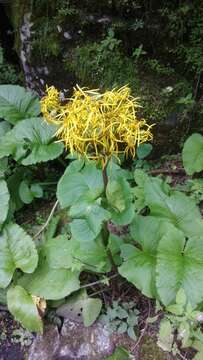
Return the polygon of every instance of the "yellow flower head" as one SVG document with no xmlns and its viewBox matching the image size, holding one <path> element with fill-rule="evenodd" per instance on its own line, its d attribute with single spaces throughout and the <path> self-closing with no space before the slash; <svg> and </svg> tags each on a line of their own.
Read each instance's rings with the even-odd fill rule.
<svg viewBox="0 0 203 360">
<path fill-rule="evenodd" d="M 121 153 L 134 157 L 136 152 L 136 147 L 140 144 L 153 139 L 151 129 L 152 125 L 148 125 L 144 119 L 137 119 L 137 111 L 140 106 L 137 99 L 130 95 L 130 88 L 127 86 L 102 93 L 96 90 L 81 89 L 78 85 L 74 89 L 73 96 L 65 102 L 60 100 L 60 92 L 52 86 L 47 89 L 47 95 L 41 99 L 41 110 L 47 122 L 57 124 L 58 128 L 56 135 L 60 140 L 64 142 L 65 146 L 72 154 L 76 152 L 91 159 L 101 160 L 105 163 L 112 155 L 117 156 Z"/>
</svg>

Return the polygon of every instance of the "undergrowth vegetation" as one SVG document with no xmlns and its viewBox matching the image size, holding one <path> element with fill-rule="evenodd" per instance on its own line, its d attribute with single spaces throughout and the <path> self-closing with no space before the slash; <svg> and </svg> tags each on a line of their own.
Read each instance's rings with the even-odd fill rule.
<svg viewBox="0 0 203 360">
<path fill-rule="evenodd" d="M 4 54 L 4 49 L 3 49 L 0 44 L 0 84 L 15 84 L 20 82 L 21 78 L 21 77 L 17 72 L 14 66 L 13 65 L 6 62 Z"/>
<path fill-rule="evenodd" d="M 173 187 L 164 179 L 158 176 L 154 177 L 142 169 L 126 169 L 125 156 L 137 156 L 141 161 L 151 152 L 151 145 L 145 142 L 151 139 L 150 127 L 142 129 L 143 120 L 136 112 L 137 103 L 126 88 L 103 93 L 77 88 L 71 99 L 66 99 L 55 89 L 51 88 L 41 102 L 24 88 L 12 85 L 0 85 L 0 184 L 0 201 L 1 205 L 0 220 L 0 301 L 5 304 L 16 319 L 30 331 L 43 332 L 43 320 L 50 308 L 58 308 L 58 314 L 62 313 L 65 306 L 73 304 L 82 311 L 82 317 L 85 326 L 90 326 L 100 315 L 103 304 L 100 296 L 90 296 L 91 278 L 96 279 L 93 283 L 107 284 L 115 291 L 120 275 L 145 296 L 156 301 L 165 313 L 160 325 L 158 344 L 166 351 L 181 354 L 181 349 L 190 346 L 197 350 L 196 359 L 202 359 L 203 337 L 201 330 L 203 293 L 203 221 L 197 198 Z M 55 202 L 48 219 L 39 232 L 31 236 L 15 220 L 16 211 L 42 197 L 46 181 L 40 181 L 35 173 L 55 160 L 65 167 L 57 184 Z M 131 301 L 121 303 L 116 298 L 103 313 L 101 320 L 118 332 L 127 333 L 132 339 L 136 340 L 139 311 Z M 183 164 L 187 175 L 199 174 L 203 169 L 203 137 L 199 134 L 193 134 L 185 142 L 182 153 Z M 116 110 L 123 127 L 118 135 L 117 122 L 109 123 L 109 118 Z M 159 314 L 147 321 L 155 321 Z M 100 121 L 95 121 L 94 111 Z M 191 179 L 195 185 L 198 179 Z"/>
<path fill-rule="evenodd" d="M 201 92 L 202 72 L 203 8 L 201 0 L 179 2 L 175 0 L 168 2 L 163 1 L 153 2 L 148 0 L 124 1 L 112 1 L 106 0 L 99 3 L 95 0 L 83 1 L 74 0 L 64 1 L 45 1 L 31 0 L 25 3 L 26 11 L 32 14 L 30 25 L 32 29 L 30 36 L 30 60 L 42 82 L 70 89 L 70 84 L 72 77 L 83 86 L 99 88 L 103 90 L 128 83 L 134 94 L 142 98 L 143 111 L 142 115 L 155 123 L 166 122 L 172 128 L 174 124 L 172 115 L 176 114 L 178 119 L 176 125 L 181 125 L 186 122 L 185 131 L 181 140 L 185 141 L 185 135 L 190 124 L 195 130 L 202 127 L 202 105 Z M 22 8 L 19 0 L 12 7 L 12 23 L 21 25 Z M 19 27 L 15 29 L 16 35 L 15 45 L 20 53 Z M 44 74 L 42 70 L 44 66 L 49 70 Z M 67 79 L 62 75 L 67 72 Z"/>
</svg>

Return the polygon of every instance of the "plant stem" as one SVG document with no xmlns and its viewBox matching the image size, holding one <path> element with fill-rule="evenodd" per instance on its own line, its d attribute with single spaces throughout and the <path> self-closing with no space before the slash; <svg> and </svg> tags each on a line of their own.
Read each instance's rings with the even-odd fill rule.
<svg viewBox="0 0 203 360">
<path fill-rule="evenodd" d="M 47 220 L 43 226 L 41 228 L 33 237 L 33 239 L 36 239 L 45 229 L 48 225 L 52 217 L 53 216 L 59 202 L 58 200 L 57 200 L 54 205 L 49 215 Z"/>
<path fill-rule="evenodd" d="M 108 277 L 105 279 L 100 280 L 87 284 L 83 285 L 79 288 L 82 288 L 80 289 L 89 287 L 102 283 L 104 283 L 104 280 L 110 280 L 118 276 L 120 274 L 113 274 L 112 276 Z"/>
<path fill-rule="evenodd" d="M 107 169 L 108 161 L 104 168 L 102 172 L 103 177 L 104 187 L 105 192 L 106 192 L 106 188 L 108 183 L 108 180 Z"/>
<path fill-rule="evenodd" d="M 106 249 L 108 245 L 109 233 L 108 227 L 108 223 L 106 220 L 103 225 L 103 234 L 102 238 L 104 246 L 105 246 Z M 102 171 L 104 187 L 105 195 L 108 182 L 108 178 L 107 171 L 108 161 Z M 107 249 L 107 254 L 109 259 L 112 266 L 112 269 L 115 274 L 117 274 L 117 268 L 115 263 L 114 262 L 113 257 L 111 253 L 110 249 Z M 111 283 L 113 291 L 113 298 L 114 296 L 114 295 L 117 291 L 117 282 L 113 281 L 113 279 L 112 278 Z"/>
</svg>

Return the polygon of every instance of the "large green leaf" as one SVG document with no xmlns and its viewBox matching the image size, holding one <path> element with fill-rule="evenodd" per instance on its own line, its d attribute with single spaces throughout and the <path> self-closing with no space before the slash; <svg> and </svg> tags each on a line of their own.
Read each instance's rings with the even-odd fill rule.
<svg viewBox="0 0 203 360">
<path fill-rule="evenodd" d="M 103 185 L 103 181 L 102 174 L 101 170 L 97 169 L 95 164 L 90 163 L 83 168 L 81 172 L 75 171 L 77 172 L 70 172 L 68 167 L 65 172 L 61 178 L 58 184 L 57 193 L 57 197 L 59 201 L 62 208 L 68 207 L 76 203 L 80 198 L 80 197 L 85 195 L 85 197 L 91 200 L 98 198 L 103 191 L 104 186 Z"/>
<path fill-rule="evenodd" d="M 57 192 L 57 197 L 59 201 L 62 208 L 68 207 L 78 201 L 78 200 L 83 194 L 88 192 L 89 189 L 82 176 L 80 173 L 77 173 L 69 174 L 68 169 L 68 167 L 64 174 L 61 178 L 58 183 Z"/>
<path fill-rule="evenodd" d="M 83 167 L 84 167 L 85 161 L 82 157 L 81 159 L 77 159 L 72 161 L 68 166 L 66 169 L 65 173 L 68 174 L 80 172 Z"/>
<path fill-rule="evenodd" d="M 9 224 L 4 227 L 2 234 L 0 236 L 0 287 L 4 288 L 8 286 L 12 278 L 15 269 L 20 269 L 26 273 L 32 273 L 35 269 L 37 265 L 38 261 L 38 256 L 36 248 L 34 243 L 31 238 L 19 225 L 15 224 Z"/>
<path fill-rule="evenodd" d="M 9 205 L 9 201 L 10 197 L 7 185 L 5 180 L 1 180 L 0 178 L 0 202 L 1 206 L 0 215 L 0 228 L 6 219 L 8 213 Z"/>
<path fill-rule="evenodd" d="M 19 281 L 19 285 L 23 286 L 28 292 L 33 294 L 44 298 L 50 300 L 56 300 L 61 299 L 69 295 L 73 292 L 79 289 L 80 283 L 78 277 L 78 272 L 73 272 L 70 270 L 63 268 L 51 268 L 45 260 L 41 259 L 40 263 L 35 272 L 31 275 L 24 275 Z"/>
<path fill-rule="evenodd" d="M 63 151 L 63 144 L 55 142 L 53 138 L 56 131 L 56 127 L 52 125 L 47 124 L 42 118 L 31 118 L 23 120 L 16 125 L 13 129 L 6 134 L 5 139 L 0 142 L 0 157 L 11 155 L 13 155 L 16 161 L 21 161 L 23 165 L 29 165 L 47 161 L 52 160 L 58 157 Z"/>
<path fill-rule="evenodd" d="M 8 159 L 9 158 L 5 157 L 1 159 L 0 160 L 0 178 L 3 178 L 5 174 L 5 173 L 8 169 Z"/>
<path fill-rule="evenodd" d="M 40 105 L 39 101 L 36 96 L 35 96 L 30 92 L 26 90 L 22 87 L 17 85 L 0 85 L 0 117 L 1 117 L 8 121 L 12 124 L 16 124 L 17 122 L 26 118 L 34 117 L 39 115 L 40 111 Z"/>
<path fill-rule="evenodd" d="M 201 236 L 203 232 L 203 221 L 199 209 L 196 205 L 195 201 L 181 192 L 175 191 L 170 195 L 163 191 L 160 186 L 152 181 L 150 177 L 145 183 L 144 189 L 145 193 L 145 200 L 150 209 L 150 215 L 164 218 L 171 222 L 174 225 L 181 230 L 188 236 Z"/>
<path fill-rule="evenodd" d="M 22 160 L 22 165 L 29 165 L 41 162 L 52 160 L 58 157 L 63 151 L 63 144 L 54 142 L 53 138 L 56 131 L 56 127 L 52 125 L 47 124 L 42 118 L 33 118 L 27 119 L 22 121 L 16 125 L 13 131 L 16 138 L 18 142 L 24 142 L 30 152 L 28 156 Z"/>
<path fill-rule="evenodd" d="M 111 159 L 108 163 L 107 168 L 107 173 L 109 181 L 115 180 L 121 177 L 126 178 L 124 179 L 128 180 L 133 178 L 132 172 L 128 170 L 122 168 L 118 165 L 118 161 L 116 159 L 116 163 L 111 157 Z"/>
<path fill-rule="evenodd" d="M 56 269 L 64 268 L 65 269 L 69 269 L 71 268 L 73 263 L 72 250 L 72 241 L 68 240 L 67 236 L 65 235 L 61 235 L 54 238 L 51 238 L 47 240 L 43 246 L 42 250 L 47 262 L 51 268 Z"/>
<path fill-rule="evenodd" d="M 203 237 L 195 237 L 186 239 L 181 231 L 177 229 L 171 224 L 167 224 L 165 230 L 165 234 L 160 241 L 158 246 L 157 263 L 157 288 L 160 298 L 164 305 L 167 305 L 175 301 L 176 295 L 180 287 L 184 290 L 188 300 L 193 306 L 203 300 Z"/>
<path fill-rule="evenodd" d="M 94 240 L 100 232 L 102 228 L 102 223 L 110 219 L 110 213 L 95 202 L 85 201 L 80 200 L 75 204 L 70 209 L 69 215 L 74 218 L 74 219 L 70 225 L 72 234 L 74 238 L 81 242 L 85 242 Z"/>
<path fill-rule="evenodd" d="M 20 158 L 21 157 L 26 153 L 26 151 L 23 146 L 23 143 L 18 142 L 17 139 L 16 139 L 13 131 L 15 129 L 8 131 L 3 138 L 0 138 L 0 158 L 11 155 L 14 155 Z"/>
<path fill-rule="evenodd" d="M 76 269 L 80 269 L 97 272 L 109 272 L 111 269 L 111 263 L 108 256 L 106 249 L 102 243 L 102 239 L 99 235 L 96 240 L 89 242 L 79 242 L 75 239 L 70 240 L 71 248 L 70 252 L 74 261 L 73 265 Z"/>
<path fill-rule="evenodd" d="M 23 203 L 19 195 L 19 188 L 20 184 L 24 177 L 25 176 L 29 176 L 29 170 L 24 168 L 20 166 L 21 167 L 17 167 L 13 172 L 12 175 L 9 176 L 7 180 L 8 189 L 9 189 L 11 199 L 11 203 L 13 210 L 18 210 L 23 207 Z"/>
<path fill-rule="evenodd" d="M 192 175 L 193 173 L 202 171 L 203 169 L 203 136 L 199 134 L 195 133 L 196 134 L 193 134 L 188 138 L 184 144 L 183 150 L 182 152 L 183 164 L 186 171 L 188 175 Z"/>
<path fill-rule="evenodd" d="M 132 221 L 134 214 L 134 207 L 132 204 L 132 194 L 130 186 L 125 178 L 120 177 L 116 180 L 112 180 L 108 182 L 106 190 L 106 194 L 107 200 L 111 210 L 111 218 L 113 222 L 119 225 L 123 225 L 128 224 Z"/>
<path fill-rule="evenodd" d="M 16 286 L 10 288 L 7 293 L 7 302 L 8 308 L 11 313 L 15 318 L 18 321 L 27 329 L 30 331 L 33 331 L 42 333 L 43 331 L 43 324 L 38 312 L 37 308 L 33 300 L 32 296 L 25 291 L 21 286 Z"/>
<path fill-rule="evenodd" d="M 121 212 L 125 210 L 126 209 L 125 192 L 126 194 L 130 193 L 130 189 L 128 183 L 122 178 L 118 178 L 120 179 L 110 181 L 108 182 L 106 191 L 106 195 L 108 202 L 115 211 Z"/>
<path fill-rule="evenodd" d="M 10 130 L 10 126 L 11 127 L 9 123 L 5 121 L 0 121 L 0 139 L 4 137 L 6 133 Z"/>
<path fill-rule="evenodd" d="M 134 187 L 133 191 L 135 198 L 135 207 L 138 212 L 148 205 L 146 197 L 146 186 L 150 187 L 153 192 L 153 196 L 159 196 L 160 193 L 164 195 L 165 196 L 169 196 L 171 191 L 170 187 L 166 182 L 161 179 L 157 177 L 150 177 L 142 170 L 139 169 L 135 170 L 134 175 L 135 181 L 137 185 L 138 186 Z"/>
<path fill-rule="evenodd" d="M 129 281 L 133 283 L 143 294 L 149 297 L 154 297 L 156 294 L 155 278 L 156 266 L 157 246 L 160 239 L 163 231 L 161 225 L 161 221 L 155 218 L 151 217 L 147 217 L 137 216 L 132 225 L 131 226 L 131 232 L 135 241 L 141 245 L 141 250 L 129 244 L 121 246 L 121 253 L 124 259 L 123 264 L 119 268 L 119 273 Z"/>
<path fill-rule="evenodd" d="M 137 151 L 137 155 L 138 159 L 143 159 L 147 157 L 151 152 L 153 148 L 151 144 L 149 143 L 142 143 L 144 144 L 140 144 L 138 147 L 136 153 Z"/>
</svg>

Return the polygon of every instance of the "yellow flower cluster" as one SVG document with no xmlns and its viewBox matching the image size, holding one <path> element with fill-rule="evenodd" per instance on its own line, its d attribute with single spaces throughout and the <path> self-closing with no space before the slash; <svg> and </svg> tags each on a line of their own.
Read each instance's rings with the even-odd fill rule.
<svg viewBox="0 0 203 360">
<path fill-rule="evenodd" d="M 136 147 L 140 144 L 152 140 L 151 125 L 148 125 L 144 119 L 137 119 L 137 111 L 140 106 L 137 98 L 131 96 L 129 87 L 125 86 L 119 89 L 115 89 L 101 93 L 97 90 L 82 89 L 78 86 L 74 89 L 73 96 L 65 101 L 61 99 L 60 92 L 52 86 L 47 89 L 47 95 L 41 99 L 41 108 L 43 115 L 47 122 L 57 124 L 58 128 L 56 135 L 64 143 L 66 147 L 72 154 L 76 152 L 88 158 L 97 160 L 101 159 L 105 163 L 112 155 L 117 156 L 121 153 L 134 157 L 136 152 Z"/>
</svg>

